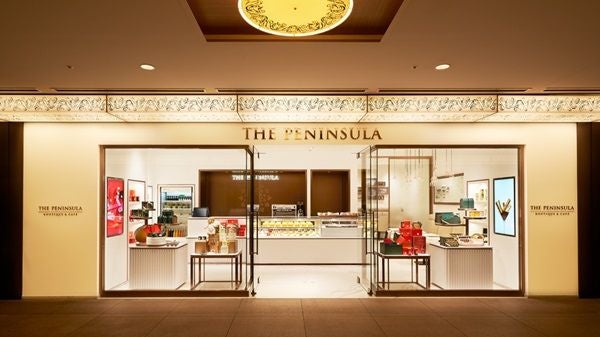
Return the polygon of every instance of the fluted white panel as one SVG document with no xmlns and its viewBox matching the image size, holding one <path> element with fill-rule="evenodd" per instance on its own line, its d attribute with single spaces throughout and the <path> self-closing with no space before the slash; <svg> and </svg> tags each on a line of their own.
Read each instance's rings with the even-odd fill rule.
<svg viewBox="0 0 600 337">
<path fill-rule="evenodd" d="M 172 290 L 176 289 L 185 283 L 187 275 L 187 244 L 182 244 L 176 248 L 165 247 L 145 248 L 130 248 L 130 268 L 129 275 L 130 289 L 157 289 Z"/>
<path fill-rule="evenodd" d="M 434 244 L 430 244 L 432 282 L 436 285 L 444 289 L 493 289 L 493 249 L 490 247 L 480 248 L 468 247 L 448 248 L 439 246 Z"/>
</svg>

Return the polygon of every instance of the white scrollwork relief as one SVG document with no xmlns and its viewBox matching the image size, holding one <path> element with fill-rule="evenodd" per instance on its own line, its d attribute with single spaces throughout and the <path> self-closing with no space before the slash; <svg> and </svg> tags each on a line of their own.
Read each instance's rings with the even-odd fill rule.
<svg viewBox="0 0 600 337">
<path fill-rule="evenodd" d="M 238 106 L 239 112 L 245 112 L 249 113 L 256 112 L 276 113 L 289 112 L 321 112 L 362 113 L 366 113 L 366 96 L 258 96 L 250 95 L 248 96 L 239 96 L 238 101 Z"/>
<path fill-rule="evenodd" d="M 81 96 L 61 95 L 30 95 L 0 96 L 0 112 L 104 112 L 106 108 L 106 96 L 100 95 Z"/>
<path fill-rule="evenodd" d="M 149 96 L 108 96 L 108 111 L 111 112 L 236 112 L 236 96 L 232 95 L 199 95 L 189 96 L 185 95 Z"/>
<path fill-rule="evenodd" d="M 506 112 L 577 112 L 600 113 L 600 96 L 596 95 L 591 95 L 587 96 L 583 95 L 568 96 L 564 95 L 552 96 L 523 96 L 499 96 L 499 112 Z"/>
<path fill-rule="evenodd" d="M 449 96 L 412 96 L 369 96 L 369 112 L 380 112 L 384 113 L 391 112 L 495 112 L 497 108 L 497 96 L 493 95 L 459 96 L 461 95 Z"/>
</svg>

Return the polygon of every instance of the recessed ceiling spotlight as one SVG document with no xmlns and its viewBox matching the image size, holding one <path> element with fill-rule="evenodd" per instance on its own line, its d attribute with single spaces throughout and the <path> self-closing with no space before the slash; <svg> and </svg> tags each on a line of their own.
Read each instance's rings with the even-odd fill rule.
<svg viewBox="0 0 600 337">
<path fill-rule="evenodd" d="M 140 67 L 141 69 L 146 70 L 155 70 L 155 67 L 153 65 L 149 64 L 141 64 Z"/>
<path fill-rule="evenodd" d="M 445 70 L 450 68 L 450 64 L 440 64 L 434 67 L 436 68 L 434 69 L 439 70 Z"/>
</svg>

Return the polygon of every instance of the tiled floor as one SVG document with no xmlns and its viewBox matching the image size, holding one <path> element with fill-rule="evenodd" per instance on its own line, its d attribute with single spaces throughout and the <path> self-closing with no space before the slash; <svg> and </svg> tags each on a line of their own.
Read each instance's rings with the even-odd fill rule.
<svg viewBox="0 0 600 337">
<path fill-rule="evenodd" d="M 378 298 L 346 299 L 135 299 L 30 299 L 19 301 L 0 301 L 0 336 L 157 336 L 164 337 L 173 336 L 248 337 L 259 336 L 358 337 L 375 336 L 508 336 L 600 336 L 600 300 L 580 300 L 575 298 L 549 297 L 524 299 L 518 298 Z"/>
</svg>

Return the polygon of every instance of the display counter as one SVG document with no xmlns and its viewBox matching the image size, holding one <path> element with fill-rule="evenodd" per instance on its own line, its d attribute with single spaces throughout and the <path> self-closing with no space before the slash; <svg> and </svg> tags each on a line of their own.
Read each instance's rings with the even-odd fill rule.
<svg viewBox="0 0 600 337">
<path fill-rule="evenodd" d="M 292 217 L 288 218 L 282 217 L 259 218 L 258 227 L 259 238 L 258 251 L 255 260 L 257 264 L 360 264 L 365 263 L 364 259 L 365 255 L 362 228 L 359 224 L 359 217 Z"/>
<path fill-rule="evenodd" d="M 130 289 L 174 290 L 178 288 L 186 282 L 187 275 L 188 257 L 187 242 L 179 242 L 177 246 L 152 246 L 132 244 L 129 245 L 130 264 L 129 267 L 129 283 Z"/>
<path fill-rule="evenodd" d="M 339 216 L 335 217 L 259 217 L 257 224 L 258 241 L 257 246 L 258 254 L 254 256 L 256 264 L 363 264 L 365 255 L 365 244 L 363 228 L 358 217 Z M 246 217 L 212 217 L 210 218 L 190 218 L 188 222 L 188 241 L 189 245 L 188 254 L 192 254 L 194 250 L 194 243 L 198 236 L 205 236 L 208 224 L 213 220 L 237 219 L 240 224 L 246 224 Z M 238 245 L 244 252 L 246 249 L 245 237 L 238 237 Z M 246 257 L 243 253 L 244 262 Z"/>
<path fill-rule="evenodd" d="M 360 223 L 360 218 L 356 217 L 345 217 L 339 216 L 337 217 L 273 217 L 260 218 L 258 222 L 258 230 L 259 238 L 359 238 L 363 237 L 363 227 Z"/>
<path fill-rule="evenodd" d="M 437 243 L 429 243 L 428 251 L 431 256 L 431 275 L 432 283 L 436 286 L 443 289 L 493 289 L 493 246 L 469 246 L 449 247 L 443 246 Z"/>
</svg>

